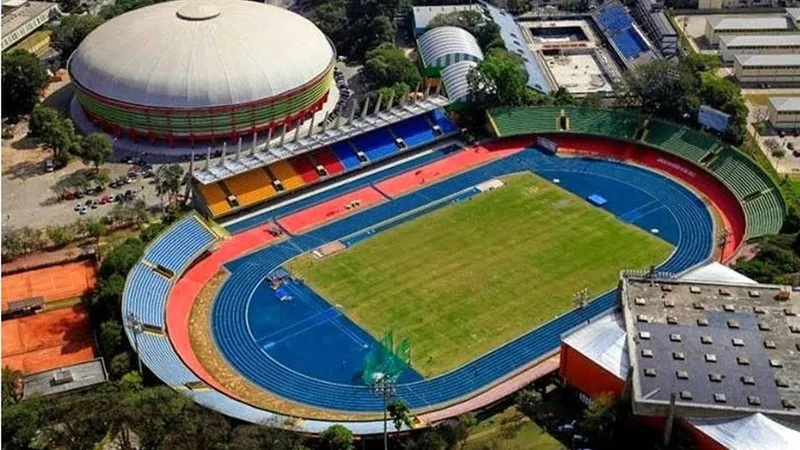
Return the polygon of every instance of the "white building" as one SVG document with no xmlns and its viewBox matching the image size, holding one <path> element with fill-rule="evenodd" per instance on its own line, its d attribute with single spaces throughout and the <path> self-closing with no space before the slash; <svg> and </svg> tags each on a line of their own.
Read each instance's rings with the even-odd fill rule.
<svg viewBox="0 0 800 450">
<path fill-rule="evenodd" d="M 711 45 L 717 45 L 721 36 L 726 35 L 758 35 L 786 33 L 795 29 L 795 24 L 785 16 L 730 17 L 720 16 L 722 17 L 711 17 L 706 19 L 705 37 Z"/>
<path fill-rule="evenodd" d="M 789 54 L 800 53 L 800 33 L 793 34 L 767 35 L 731 35 L 721 36 L 719 42 L 720 55 L 725 63 L 733 63 L 735 55 L 739 54 L 743 55 L 748 54 Z"/>
<path fill-rule="evenodd" d="M 768 120 L 773 127 L 777 129 L 796 129 L 800 128 L 800 98 L 796 97 L 768 97 Z"/>
<path fill-rule="evenodd" d="M 734 75 L 739 82 L 745 84 L 766 84 L 780 86 L 791 86 L 800 85 L 800 54 L 770 54 L 768 55 L 735 55 L 734 60 Z"/>
</svg>

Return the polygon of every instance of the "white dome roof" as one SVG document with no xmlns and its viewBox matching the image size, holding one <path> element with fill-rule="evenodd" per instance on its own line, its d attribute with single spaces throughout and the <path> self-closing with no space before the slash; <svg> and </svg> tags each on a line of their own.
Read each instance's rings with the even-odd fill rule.
<svg viewBox="0 0 800 450">
<path fill-rule="evenodd" d="M 281 8 L 243 0 L 190 1 L 175 0 L 146 7 L 126 13 L 101 25 L 84 40 L 72 56 L 69 63 L 70 74 L 82 87 L 104 97 L 128 103 L 156 107 L 179 108 L 196 108 L 239 104 L 276 96 L 302 86 L 324 73 L 335 57 L 333 46 L 315 25 L 301 16 Z"/>
</svg>

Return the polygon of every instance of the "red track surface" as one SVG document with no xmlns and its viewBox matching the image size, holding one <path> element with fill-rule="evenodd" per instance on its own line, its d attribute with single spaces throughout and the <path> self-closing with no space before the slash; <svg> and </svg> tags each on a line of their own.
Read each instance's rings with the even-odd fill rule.
<svg viewBox="0 0 800 450">
<path fill-rule="evenodd" d="M 188 320 L 193 303 L 202 288 L 222 267 L 226 263 L 262 246 L 276 239 L 268 231 L 276 226 L 270 222 L 234 236 L 222 243 L 218 249 L 189 269 L 173 288 L 168 301 L 166 311 L 166 324 L 169 337 L 177 353 L 188 367 L 202 380 L 216 389 L 234 398 L 238 398 L 216 382 L 200 363 L 193 351 L 189 334 Z"/>
<path fill-rule="evenodd" d="M 376 188 L 390 197 L 396 197 L 429 184 L 463 171 L 474 166 L 480 165 L 492 160 L 508 156 L 520 151 L 534 141 L 529 139 L 516 139 L 505 141 L 500 146 L 496 143 L 491 143 L 484 146 L 474 146 L 412 171 L 401 174 L 376 184 Z"/>
<path fill-rule="evenodd" d="M 550 138 L 559 144 L 559 152 L 569 152 L 594 155 L 631 162 L 667 173 L 672 177 L 682 181 L 707 198 L 723 220 L 722 226 L 730 233 L 730 238 L 722 252 L 722 258 L 725 262 L 734 255 L 743 241 L 746 229 L 746 219 L 742 206 L 731 191 L 718 179 L 705 170 L 674 155 L 645 146 L 597 137 L 571 136 L 551 136 Z"/>
<path fill-rule="evenodd" d="M 94 263 L 90 261 L 82 261 L 64 264 L 2 276 L 2 306 L 4 310 L 8 302 L 28 298 L 42 296 L 46 302 L 50 302 L 68 298 L 78 297 L 91 291 L 96 284 L 96 280 Z"/>
<path fill-rule="evenodd" d="M 350 213 L 357 212 L 368 206 L 374 205 L 386 200 L 384 196 L 374 188 L 369 186 L 313 206 L 279 219 L 277 223 L 287 231 L 292 234 L 299 234 L 305 230 L 318 226 L 329 221 L 338 219 Z M 355 201 L 360 201 L 360 206 L 348 209 L 347 206 Z"/>
<path fill-rule="evenodd" d="M 67 308 L 20 318 L 3 321 L 2 330 L 2 365 L 30 374 L 87 361 L 94 359 L 95 355 L 89 324 L 88 314 L 83 306 L 78 305 L 71 308 Z"/>
</svg>

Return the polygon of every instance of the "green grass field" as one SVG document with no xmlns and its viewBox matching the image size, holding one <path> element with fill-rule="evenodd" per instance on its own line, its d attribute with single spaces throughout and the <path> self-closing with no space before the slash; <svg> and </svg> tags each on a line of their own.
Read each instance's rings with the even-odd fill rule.
<svg viewBox="0 0 800 450">
<path fill-rule="evenodd" d="M 321 259 L 307 255 L 289 263 L 289 269 L 376 338 L 392 329 L 396 338 L 408 338 L 412 344 L 412 366 L 426 377 L 445 373 L 497 347 L 572 308 L 573 294 L 584 287 L 594 296 L 615 287 L 620 269 L 644 269 L 667 258 L 671 252 L 671 245 L 590 205 L 583 200 L 531 174 L 518 174 L 507 178 L 505 187 L 441 209 L 381 233 L 346 250 Z"/>
</svg>

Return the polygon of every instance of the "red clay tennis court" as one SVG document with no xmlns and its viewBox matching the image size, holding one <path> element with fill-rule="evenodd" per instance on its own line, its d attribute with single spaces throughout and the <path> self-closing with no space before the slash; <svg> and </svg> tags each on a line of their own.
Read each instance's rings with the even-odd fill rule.
<svg viewBox="0 0 800 450">
<path fill-rule="evenodd" d="M 49 302 L 81 296 L 91 291 L 96 283 L 96 279 L 94 263 L 90 261 L 80 261 L 45 268 L 27 271 L 2 277 L 2 306 L 4 310 L 10 301 L 42 296 L 45 302 Z"/>
<path fill-rule="evenodd" d="M 2 324 L 2 365 L 27 373 L 34 373 L 90 360 L 96 357 L 90 332 L 88 312 L 83 306 L 77 305 L 72 307 L 5 321 Z"/>
</svg>

